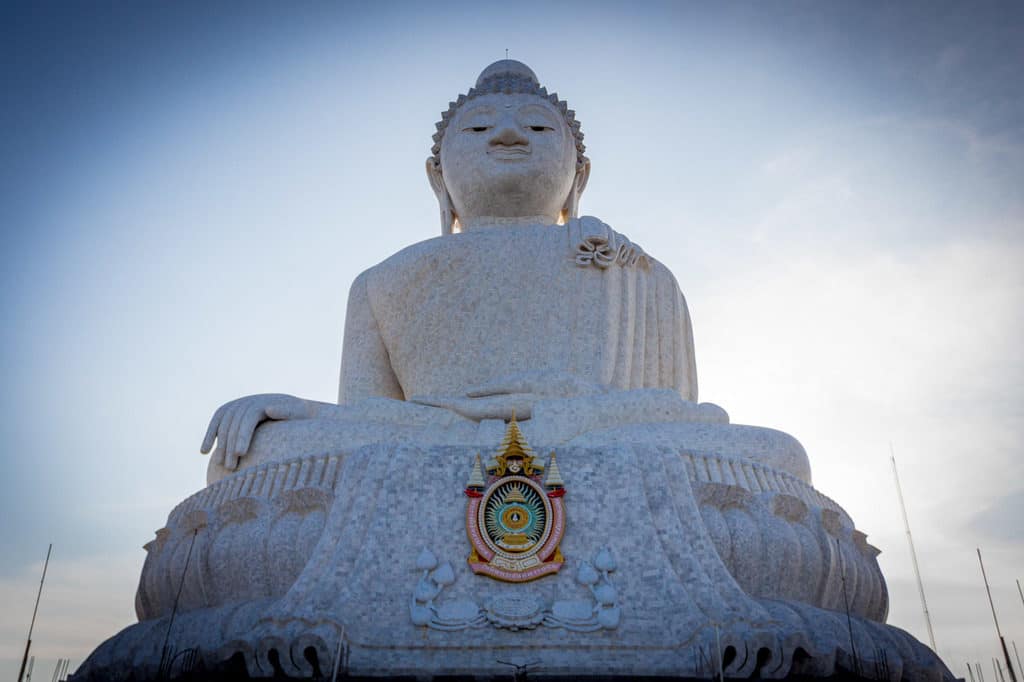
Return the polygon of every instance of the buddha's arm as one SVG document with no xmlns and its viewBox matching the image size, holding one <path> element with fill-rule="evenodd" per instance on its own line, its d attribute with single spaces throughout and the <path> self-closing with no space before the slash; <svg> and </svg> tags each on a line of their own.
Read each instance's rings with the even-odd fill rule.
<svg viewBox="0 0 1024 682">
<path fill-rule="evenodd" d="M 405 400 L 404 393 L 391 364 L 390 358 L 382 338 L 371 305 L 368 289 L 369 274 L 365 272 L 356 278 L 350 290 L 346 316 L 338 400 L 341 405 L 351 404 L 367 398 L 382 397 Z"/>
<path fill-rule="evenodd" d="M 213 450 L 213 463 L 231 471 L 237 468 L 239 458 L 247 454 L 257 427 L 266 420 L 288 420 L 343 417 L 345 410 L 337 405 L 308 400 L 285 394 L 261 394 L 236 399 L 221 406 L 212 417 L 200 450 L 207 454 Z M 367 290 L 366 273 L 357 278 L 350 292 L 346 322 L 339 397 L 339 404 L 350 404 L 368 397 L 404 398 L 401 388 L 393 371 L 370 306 Z"/>
</svg>

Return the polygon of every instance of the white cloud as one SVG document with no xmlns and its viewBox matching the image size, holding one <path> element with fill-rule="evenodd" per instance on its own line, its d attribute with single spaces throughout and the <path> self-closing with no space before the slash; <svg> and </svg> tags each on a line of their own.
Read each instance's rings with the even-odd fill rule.
<svg viewBox="0 0 1024 682">
<path fill-rule="evenodd" d="M 968 530 L 989 542 L 998 543 L 1005 543 L 1009 545 L 1021 545 L 1024 534 L 1024 489 L 1018 489 L 1002 495 L 994 495 L 991 504 L 980 511 L 970 519 Z"/>
<path fill-rule="evenodd" d="M 938 638 L 959 655 L 955 642 L 980 641 L 972 634 L 984 631 L 986 612 L 960 612 L 961 593 L 979 587 L 974 548 L 999 539 L 1001 546 L 991 557 L 992 570 L 1005 573 L 1024 562 L 1024 533 L 1020 531 L 1019 485 L 1024 469 L 1018 446 L 1024 438 L 1024 416 L 1020 410 L 1024 372 L 1018 342 L 1024 332 L 1024 269 L 1024 246 L 1015 242 L 965 240 L 926 247 L 910 257 L 879 251 L 852 256 L 808 248 L 783 269 L 775 262 L 733 273 L 726 286 L 692 296 L 703 399 L 721 403 L 736 421 L 779 428 L 795 435 L 808 449 L 817 488 L 842 504 L 871 541 L 883 549 L 881 561 L 894 595 L 890 621 L 926 640 L 889 464 L 889 442 L 894 443 L 909 513 L 933 610 L 944 631 Z M 988 513 L 977 513 L 999 499 Z"/>
</svg>

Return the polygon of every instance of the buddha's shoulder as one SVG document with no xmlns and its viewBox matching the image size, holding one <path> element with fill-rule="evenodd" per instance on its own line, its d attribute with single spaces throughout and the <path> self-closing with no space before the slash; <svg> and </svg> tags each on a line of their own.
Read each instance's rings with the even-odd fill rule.
<svg viewBox="0 0 1024 682">
<path fill-rule="evenodd" d="M 512 248 L 535 247 L 539 249 L 567 245 L 567 233 L 563 226 L 515 226 L 517 227 L 498 228 L 436 237 L 413 244 L 404 248 L 363 272 L 360 277 L 366 279 L 390 279 L 405 273 L 434 268 L 439 262 L 456 263 L 461 259 L 487 257 Z"/>
<path fill-rule="evenodd" d="M 524 254 L 533 253 L 526 258 L 536 267 L 549 268 L 560 262 L 564 268 L 575 270 L 579 267 L 576 260 L 578 244 L 572 242 L 580 236 L 572 234 L 567 226 L 533 225 L 496 228 L 436 237 L 407 246 L 359 275 L 354 286 L 365 286 L 376 291 L 399 291 L 422 282 L 427 278 L 461 277 L 472 271 L 479 275 L 481 269 L 499 269 L 508 264 L 522 267 Z M 633 265 L 629 267 L 641 267 L 657 280 L 678 288 L 674 275 L 663 263 L 641 249 L 644 256 L 642 265 Z M 625 235 L 616 232 L 616 242 L 621 243 Z M 600 269 L 592 268 L 594 276 L 599 276 Z"/>
</svg>

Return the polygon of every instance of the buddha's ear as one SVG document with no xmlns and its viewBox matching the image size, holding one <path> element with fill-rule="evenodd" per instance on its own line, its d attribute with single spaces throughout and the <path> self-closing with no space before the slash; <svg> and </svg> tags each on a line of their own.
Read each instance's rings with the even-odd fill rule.
<svg viewBox="0 0 1024 682">
<path fill-rule="evenodd" d="M 579 199 L 587 184 L 589 177 L 591 165 L 589 160 L 584 157 L 583 161 L 576 173 L 573 184 L 565 203 L 560 213 L 560 223 L 565 224 L 569 220 L 578 217 L 579 211 Z"/>
<path fill-rule="evenodd" d="M 450 235 L 457 220 L 454 213 L 451 199 L 446 187 L 441 170 L 435 163 L 434 157 L 429 157 L 426 161 L 426 172 L 431 186 L 438 200 L 439 204 L 442 235 Z"/>
</svg>

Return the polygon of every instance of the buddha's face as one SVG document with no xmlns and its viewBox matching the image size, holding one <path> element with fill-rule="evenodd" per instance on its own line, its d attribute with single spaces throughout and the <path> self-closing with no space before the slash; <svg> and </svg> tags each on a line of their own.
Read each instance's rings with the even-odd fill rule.
<svg viewBox="0 0 1024 682">
<path fill-rule="evenodd" d="M 512 217 L 545 216 L 553 221 L 564 206 L 576 174 L 576 157 L 575 141 L 564 118 L 549 102 L 536 96 L 521 94 L 492 94 L 472 99 L 460 109 L 446 130 L 441 149 L 441 167 L 443 178 L 457 216 L 464 225 L 482 217 Z"/>
</svg>

